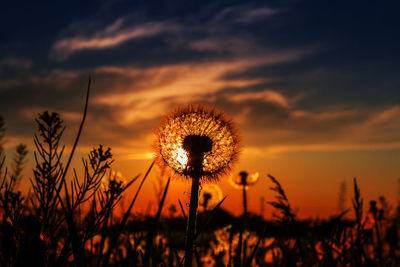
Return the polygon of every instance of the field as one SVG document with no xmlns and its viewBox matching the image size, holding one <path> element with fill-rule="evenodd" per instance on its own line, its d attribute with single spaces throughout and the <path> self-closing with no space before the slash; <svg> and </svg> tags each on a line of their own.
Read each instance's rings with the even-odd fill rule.
<svg viewBox="0 0 400 267">
<path fill-rule="evenodd" d="M 130 214 L 142 187 L 153 167 L 154 161 L 145 175 L 135 177 L 129 181 L 121 180 L 118 173 L 112 171 L 113 157 L 109 149 L 102 146 L 92 150 L 82 162 L 84 167 L 83 176 L 69 168 L 81 131 L 77 135 L 75 145 L 66 162 L 62 161 L 64 148 L 60 140 L 65 128 L 58 113 L 42 112 L 37 119 L 38 131 L 35 136 L 35 165 L 31 179 L 31 188 L 28 195 L 21 194 L 19 187 L 27 151 L 24 145 L 18 146 L 11 166 L 7 168 L 4 155 L 0 165 L 1 240 L 1 266 L 395 266 L 399 264 L 399 244 L 398 235 L 400 219 L 400 212 L 392 209 L 382 196 L 378 202 L 371 200 L 367 214 L 363 212 L 364 202 L 356 180 L 354 178 L 353 208 L 324 220 L 299 220 L 292 208 L 283 187 L 275 177 L 268 175 L 273 187 L 264 189 L 275 193 L 275 200 L 268 203 L 273 207 L 275 220 L 266 221 L 259 216 L 247 211 L 246 188 L 252 185 L 251 175 L 242 171 L 236 184 L 243 192 L 243 211 L 241 216 L 235 217 L 223 209 L 223 200 L 205 186 L 191 201 L 196 197 L 196 208 L 193 214 L 187 214 L 187 208 L 182 205 L 165 207 L 164 202 L 171 180 L 164 177 L 165 184 L 160 196 L 156 216 Z M 133 184 L 139 185 L 133 199 L 123 194 Z M 122 213 L 116 211 L 122 199 L 129 204 Z M 192 234 L 187 225 L 191 215 L 194 226 Z M 5 126 L 1 120 L 1 137 L 5 136 Z M 193 244 L 188 245 L 191 236 Z M 84 115 L 80 131 L 85 121 Z M 190 262 L 185 259 L 193 256 Z"/>
</svg>

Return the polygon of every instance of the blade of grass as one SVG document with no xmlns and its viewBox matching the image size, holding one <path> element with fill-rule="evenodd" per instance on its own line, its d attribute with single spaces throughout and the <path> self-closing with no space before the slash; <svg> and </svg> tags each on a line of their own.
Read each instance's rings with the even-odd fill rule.
<svg viewBox="0 0 400 267">
<path fill-rule="evenodd" d="M 162 198 L 159 205 L 155 219 L 152 231 L 149 232 L 146 244 L 146 249 L 144 261 L 144 266 L 150 266 L 150 258 L 153 245 L 154 237 L 157 231 L 158 226 L 162 210 L 165 200 L 167 192 L 169 187 L 170 181 L 171 178 L 169 178 L 165 187 Z"/>
<path fill-rule="evenodd" d="M 195 240 L 208 226 L 216 212 L 219 208 L 226 198 L 226 195 L 213 209 L 207 217 L 205 222 L 196 233 L 195 236 Z"/>
<path fill-rule="evenodd" d="M 266 229 L 265 227 L 261 236 L 260 235 L 257 241 L 256 245 L 253 250 L 250 257 L 248 259 L 244 266 L 244 267 L 251 266 L 251 263 L 253 259 L 255 256 L 257 250 L 261 241 L 262 240 L 264 239 L 266 231 Z"/>
<path fill-rule="evenodd" d="M 177 262 L 180 267 L 182 266 L 181 260 L 178 253 L 176 246 L 171 234 L 171 230 L 170 232 L 168 228 L 167 230 L 167 234 L 169 239 L 170 245 L 172 248 L 176 258 Z"/>
<path fill-rule="evenodd" d="M 82 119 L 75 139 L 74 142 L 72 149 L 62 175 L 60 184 L 56 191 L 57 197 L 61 197 L 59 195 L 62 187 L 65 182 L 65 178 L 71 162 L 77 146 L 86 118 L 88 106 L 89 97 L 90 93 L 91 81 L 91 76 L 89 75 L 88 85 L 87 88 L 85 104 Z"/>
<path fill-rule="evenodd" d="M 242 251 L 243 232 L 243 228 L 242 226 L 240 230 L 238 244 L 236 250 L 236 254 L 234 258 L 234 266 L 237 267 L 241 267 L 242 263 L 241 261 Z"/>
<path fill-rule="evenodd" d="M 131 211 L 140 191 L 153 166 L 155 162 L 153 161 L 147 171 L 140 184 L 132 201 L 131 202 L 129 207 L 125 213 L 123 218 L 114 236 L 110 241 L 108 249 L 106 253 L 103 258 L 103 266 L 107 264 L 112 251 L 116 245 L 119 237 L 123 230 L 126 224 L 129 217 Z M 97 261 L 100 263 L 101 261 L 102 260 Z"/>
<path fill-rule="evenodd" d="M 368 262 L 369 260 L 367 256 L 364 251 L 362 243 L 363 227 L 362 219 L 363 213 L 363 199 L 361 196 L 360 189 L 358 186 L 357 182 L 356 177 L 353 178 L 354 192 L 354 197 L 352 201 L 353 207 L 355 213 L 356 221 L 356 239 L 355 244 L 357 249 L 356 252 L 356 260 L 357 264 L 361 264 L 363 262 L 363 258 Z"/>
<path fill-rule="evenodd" d="M 185 220 L 187 220 L 187 217 L 182 204 L 179 198 L 178 200 L 179 204 L 181 209 L 181 211 Z"/>
<path fill-rule="evenodd" d="M 68 170 L 71 162 L 79 140 L 83 127 L 86 118 L 89 98 L 90 92 L 91 78 L 89 75 L 88 85 L 86 95 L 86 99 L 82 119 L 69 157 L 66 166 L 63 171 L 59 186 L 56 190 L 56 196 L 59 200 L 64 211 L 69 231 L 71 236 L 72 246 L 73 255 L 76 262 L 77 266 L 84 266 L 84 255 L 80 244 L 79 237 L 73 218 L 70 200 L 70 196 L 69 196 L 65 179 Z M 64 185 L 66 196 L 67 207 L 64 206 L 60 194 L 60 192 L 63 185 Z M 55 201 L 53 205 L 57 205 Z"/>
</svg>

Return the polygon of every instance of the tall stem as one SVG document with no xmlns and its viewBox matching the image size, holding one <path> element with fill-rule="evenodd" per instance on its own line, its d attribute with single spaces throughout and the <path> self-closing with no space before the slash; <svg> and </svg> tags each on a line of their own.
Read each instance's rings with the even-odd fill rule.
<svg viewBox="0 0 400 267">
<path fill-rule="evenodd" d="M 247 226 L 247 200 L 246 189 L 244 185 L 243 187 L 243 191 L 242 189 L 243 193 L 243 228 L 246 228 Z"/>
<path fill-rule="evenodd" d="M 191 196 L 189 210 L 189 214 L 186 233 L 185 256 L 185 260 L 184 267 L 191 267 L 192 263 L 194 248 L 194 241 L 196 224 L 197 216 L 198 200 L 198 196 L 200 180 L 200 175 L 197 174 L 192 176 L 192 181 Z"/>
<path fill-rule="evenodd" d="M 212 147 L 212 141 L 209 137 L 201 135 L 189 135 L 184 138 L 183 143 L 183 148 L 189 153 L 188 160 L 188 165 L 187 167 L 188 173 L 192 180 L 191 199 L 190 198 L 189 214 L 187 226 L 186 236 L 185 253 L 185 267 L 192 267 L 192 260 L 194 249 L 194 245 L 196 222 L 197 217 L 198 199 L 200 179 L 202 175 L 203 165 L 204 153 L 211 151 Z"/>
<path fill-rule="evenodd" d="M 242 188 L 243 196 L 243 233 L 244 233 L 247 227 L 247 202 L 246 187 L 247 186 L 243 185 L 243 190 Z M 247 253 L 246 254 L 247 246 L 247 238 L 244 238 L 243 243 L 243 266 L 246 261 Z"/>
</svg>

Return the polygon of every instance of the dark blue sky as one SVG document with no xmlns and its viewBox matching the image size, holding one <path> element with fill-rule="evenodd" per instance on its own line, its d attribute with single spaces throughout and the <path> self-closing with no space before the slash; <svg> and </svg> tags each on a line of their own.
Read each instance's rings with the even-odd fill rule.
<svg viewBox="0 0 400 267">
<path fill-rule="evenodd" d="M 158 104 L 166 109 L 189 102 L 214 104 L 235 116 L 245 116 L 243 127 L 250 131 L 257 128 L 254 124 L 261 117 L 263 124 L 279 131 L 283 128 L 294 133 L 293 140 L 308 138 L 296 136 L 317 129 L 323 136 L 355 124 L 362 124 L 381 114 L 391 113 L 394 117 L 399 114 L 400 93 L 399 62 L 398 6 L 378 2 L 338 1 L 333 2 L 315 1 L 122 1 L 8 1 L 1 7 L 0 26 L 3 37 L 0 41 L 0 114 L 11 122 L 9 135 L 25 136 L 24 127 L 40 109 L 53 109 L 76 117 L 82 105 L 82 91 L 90 72 L 93 76 L 95 85 L 92 102 L 93 115 L 101 124 L 111 120 L 119 122 L 115 135 L 104 137 L 107 141 L 120 134 L 124 136 L 137 127 L 130 124 L 137 121 L 144 125 L 152 125 L 162 114 L 162 108 L 147 116 L 141 115 L 134 119 L 126 112 L 138 106 L 145 109 Z M 201 80 L 208 67 L 215 76 L 205 78 L 199 86 L 205 90 L 189 88 L 194 78 Z M 168 87 L 175 84 L 179 87 L 179 83 L 189 86 L 175 95 Z M 398 142 L 400 138 L 391 136 L 387 142 Z M 113 102 L 106 101 L 110 95 L 118 95 Z M 131 99 L 118 106 L 119 99 Z M 320 114 L 326 114 L 327 119 L 316 118 Z M 375 139 L 370 135 L 365 142 Z M 137 131 L 144 134 L 149 129 Z M 321 138 L 323 143 L 332 141 Z"/>
</svg>

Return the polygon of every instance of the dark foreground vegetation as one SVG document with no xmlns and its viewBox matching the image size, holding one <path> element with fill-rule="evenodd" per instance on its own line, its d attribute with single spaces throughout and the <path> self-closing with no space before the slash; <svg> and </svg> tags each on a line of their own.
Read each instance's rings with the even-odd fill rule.
<svg viewBox="0 0 400 267">
<path fill-rule="evenodd" d="M 83 172 L 79 173 L 69 168 L 84 120 L 81 125 L 73 148 L 69 155 L 65 155 L 61 139 L 65 127 L 58 113 L 43 112 L 37 119 L 38 130 L 34 138 L 36 148 L 34 153 L 35 163 L 30 181 L 31 186 L 28 194 L 22 195 L 19 185 L 27 151 L 25 145 L 20 145 L 8 168 L 3 153 L 0 162 L 0 201 L 1 223 L 0 248 L 0 266 L 183 266 L 186 222 L 186 214 L 181 202 L 177 198 L 175 206 L 165 207 L 164 203 L 170 180 L 166 181 L 160 193 L 158 209 L 154 216 L 133 216 L 131 212 L 141 188 L 153 166 L 149 167 L 147 172 L 128 181 L 119 180 L 118 175 L 111 170 L 113 160 L 110 149 L 100 146 L 94 149 L 82 160 Z M 400 266 L 398 233 L 400 220 L 399 211 L 392 211 L 382 197 L 379 203 L 370 201 L 368 213 L 363 214 L 363 200 L 355 178 L 354 185 L 353 208 L 327 220 L 298 220 L 280 184 L 273 176 L 269 176 L 272 185 L 271 189 L 277 197 L 271 202 L 276 214 L 274 221 L 266 221 L 256 215 L 245 212 L 239 217 L 235 217 L 223 210 L 223 200 L 211 210 L 203 209 L 198 216 L 193 266 Z M 137 189 L 133 196 L 124 195 L 124 191 L 134 183 Z M 0 144 L 5 132 L 4 121 L 0 119 Z M 125 204 L 122 213 L 115 208 L 125 197 Z"/>
</svg>

